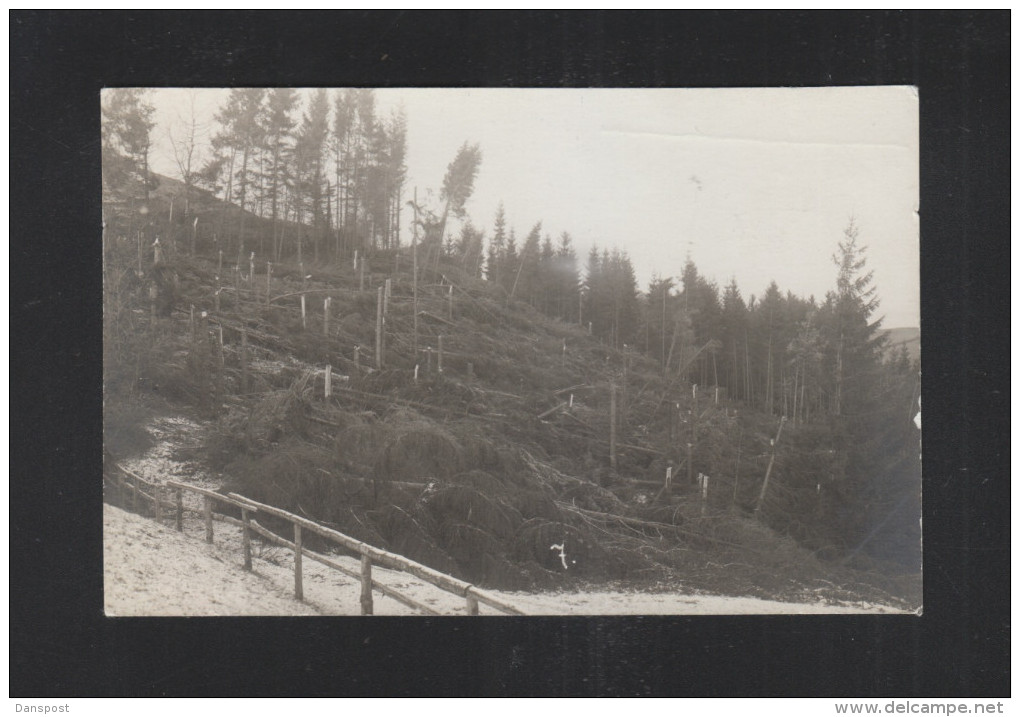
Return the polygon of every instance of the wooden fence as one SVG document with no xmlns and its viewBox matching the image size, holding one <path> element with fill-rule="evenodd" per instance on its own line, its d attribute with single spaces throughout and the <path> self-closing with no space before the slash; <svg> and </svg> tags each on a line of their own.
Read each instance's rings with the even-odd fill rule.
<svg viewBox="0 0 1020 717">
<path fill-rule="evenodd" d="M 217 512 L 215 519 L 241 527 L 245 570 L 252 570 L 251 535 L 256 533 L 266 540 L 294 551 L 294 591 L 296 600 L 303 600 L 303 580 L 302 559 L 306 557 L 361 582 L 360 606 L 362 615 L 373 615 L 373 590 L 424 614 L 439 615 L 437 611 L 374 579 L 371 572 L 374 565 L 407 573 L 439 588 L 464 598 L 468 615 L 479 615 L 479 604 L 484 604 L 504 614 L 524 615 L 519 609 L 471 584 L 401 556 L 369 545 L 337 531 L 279 508 L 260 503 L 238 494 L 225 495 L 203 488 L 168 480 L 165 485 L 146 480 L 118 465 L 120 474 L 112 481 L 122 506 L 139 513 L 151 503 L 153 516 L 158 523 L 171 508 L 176 530 L 182 532 L 184 511 L 199 512 L 184 506 L 184 492 L 201 496 L 206 543 L 213 543 L 213 503 L 226 504 L 240 511 L 241 519 Z M 305 530 L 360 555 L 360 570 L 354 570 L 303 546 L 302 540 Z M 292 523 L 294 540 L 290 541 L 260 525 L 254 517 L 258 513 L 274 516 Z M 166 494 L 172 490 L 173 500 Z"/>
<path fill-rule="evenodd" d="M 151 514 L 158 523 L 161 518 L 167 505 L 167 498 L 160 484 L 145 479 L 115 463 L 117 471 L 108 476 L 112 493 L 111 498 L 122 507 L 133 512 L 145 514 L 151 506 Z"/>
</svg>

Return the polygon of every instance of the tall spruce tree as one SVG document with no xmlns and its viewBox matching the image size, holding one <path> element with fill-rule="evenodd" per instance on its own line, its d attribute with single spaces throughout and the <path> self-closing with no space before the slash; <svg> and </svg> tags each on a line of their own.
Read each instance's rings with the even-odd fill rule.
<svg viewBox="0 0 1020 717">
<path fill-rule="evenodd" d="M 873 379 L 886 339 L 881 330 L 882 318 L 873 318 L 879 304 L 873 280 L 873 271 L 867 270 L 866 247 L 858 245 L 859 231 L 852 217 L 832 259 L 838 268 L 836 292 L 832 299 L 832 312 L 829 338 L 833 365 L 833 399 L 832 412 L 837 416 L 856 410 L 855 401 L 866 395 L 866 384 Z"/>
<path fill-rule="evenodd" d="M 735 279 L 734 277 L 724 289 L 722 303 L 722 337 L 723 345 L 720 358 L 724 367 L 723 372 L 731 398 L 746 398 L 749 368 L 748 363 L 747 328 L 747 308 Z"/>
<path fill-rule="evenodd" d="M 517 298 L 525 301 L 536 307 L 540 306 L 540 283 L 539 268 L 541 255 L 540 242 L 542 224 L 540 220 L 532 228 L 527 236 L 521 249 L 519 262 L 510 292 L 510 299 Z"/>
<path fill-rule="evenodd" d="M 486 279 L 491 282 L 500 282 L 502 272 L 501 270 L 506 260 L 506 221 L 504 205 L 500 201 L 495 218 L 493 234 L 489 244 L 486 265 Z"/>
<path fill-rule="evenodd" d="M 297 105 L 298 97 L 296 91 L 290 88 L 273 88 L 268 94 L 263 133 L 266 142 L 265 185 L 267 191 L 272 234 L 272 256 L 279 260 L 282 250 L 282 243 L 280 239 L 279 220 L 282 207 L 282 194 L 287 183 L 292 176 L 290 167 L 293 147 L 292 133 L 295 126 L 295 121 L 292 115 Z"/>
<path fill-rule="evenodd" d="M 261 135 L 262 127 L 259 121 L 265 90 L 260 88 L 238 88 L 230 91 L 225 105 L 216 116 L 222 130 L 214 137 L 213 148 L 221 151 L 226 150 L 229 159 L 224 163 L 228 176 L 225 186 L 225 200 L 236 202 L 241 216 L 237 235 L 243 240 L 245 211 L 247 207 L 254 167 L 253 156 L 261 146 Z"/>
<path fill-rule="evenodd" d="M 461 218 L 465 215 L 465 206 L 474 191 L 474 183 L 480 168 L 482 154 L 478 145 L 464 142 L 453 160 L 448 166 L 441 188 L 440 201 L 444 203 L 438 229 L 437 246 L 441 246 L 445 233 L 448 219 L 450 215 Z"/>
<path fill-rule="evenodd" d="M 325 204 L 326 189 L 325 156 L 329 107 L 326 89 L 319 89 L 313 95 L 297 135 L 295 146 L 295 168 L 297 193 L 300 208 L 299 217 L 303 216 L 303 210 L 307 207 L 311 228 L 311 235 L 315 261 L 319 259 L 320 245 L 325 238 L 327 230 Z M 299 239 L 299 257 L 301 256 Z"/>
<path fill-rule="evenodd" d="M 556 288 L 556 298 L 558 302 L 555 311 L 558 318 L 569 322 L 580 321 L 579 312 L 579 279 L 577 259 L 570 234 L 565 231 L 561 233 L 559 245 L 554 261 L 554 280 Z"/>
<path fill-rule="evenodd" d="M 851 218 L 833 258 L 837 270 L 836 291 L 829 294 L 819 314 L 825 354 L 826 374 L 831 376 L 829 390 L 836 456 L 834 478 L 829 488 L 828 519 L 838 526 L 843 546 L 852 553 L 870 542 L 889 515 L 902 507 L 901 502 L 911 500 L 912 484 L 916 439 L 905 394 L 914 387 L 910 377 L 891 380 L 882 359 L 886 339 L 881 330 L 881 318 L 875 319 L 878 299 L 872 272 L 867 269 L 866 249 L 858 243 L 859 229 Z"/>
</svg>

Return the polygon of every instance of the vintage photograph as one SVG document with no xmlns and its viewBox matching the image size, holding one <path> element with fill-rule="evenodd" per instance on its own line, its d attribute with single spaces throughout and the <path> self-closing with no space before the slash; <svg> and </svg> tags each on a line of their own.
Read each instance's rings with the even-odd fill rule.
<svg viewBox="0 0 1020 717">
<path fill-rule="evenodd" d="M 102 91 L 104 499 L 104 603 L 107 616 L 356 615 L 674 615 L 885 613 L 922 614 L 918 93 L 912 86 L 685 89 L 108 88 Z"/>
</svg>

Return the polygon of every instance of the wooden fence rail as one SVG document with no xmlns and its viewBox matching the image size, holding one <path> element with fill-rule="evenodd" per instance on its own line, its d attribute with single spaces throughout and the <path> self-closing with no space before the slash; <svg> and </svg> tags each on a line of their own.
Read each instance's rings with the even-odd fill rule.
<svg viewBox="0 0 1020 717">
<path fill-rule="evenodd" d="M 134 512 L 141 512 L 145 503 L 152 502 L 152 515 L 157 522 L 161 521 L 163 514 L 163 506 L 167 504 L 162 497 L 163 489 L 161 484 L 147 480 L 118 464 L 114 464 L 118 472 L 112 479 L 120 505 Z"/>
<path fill-rule="evenodd" d="M 255 533 L 269 541 L 294 551 L 295 581 L 295 598 L 303 599 L 302 557 L 306 557 L 361 582 L 361 614 L 373 614 L 372 592 L 376 591 L 424 614 L 439 615 L 435 610 L 374 579 L 372 573 L 373 565 L 407 573 L 439 588 L 464 598 L 468 614 L 477 616 L 480 602 L 505 614 L 523 615 L 518 608 L 468 583 L 401 556 L 369 545 L 337 531 L 286 511 L 234 493 L 224 495 L 211 490 L 167 480 L 166 488 L 175 491 L 175 528 L 183 530 L 184 493 L 188 492 L 203 497 L 201 513 L 204 521 L 206 542 L 213 542 L 213 503 L 217 502 L 232 506 L 240 511 L 242 519 L 218 513 L 217 519 L 241 527 L 245 570 L 251 570 L 251 532 Z M 309 549 L 302 542 L 302 531 L 313 533 L 360 555 L 361 571 L 355 571 Z M 274 516 L 292 523 L 294 531 L 294 542 L 290 541 L 265 528 L 253 516 L 256 512 Z"/>
</svg>

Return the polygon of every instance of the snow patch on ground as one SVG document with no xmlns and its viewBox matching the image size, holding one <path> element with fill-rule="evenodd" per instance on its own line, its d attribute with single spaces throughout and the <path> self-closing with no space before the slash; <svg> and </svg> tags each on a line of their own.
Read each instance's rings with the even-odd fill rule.
<svg viewBox="0 0 1020 717">
<path fill-rule="evenodd" d="M 313 607 L 297 601 L 260 576 L 246 573 L 227 563 L 216 547 L 207 545 L 191 536 L 158 525 L 153 521 L 106 504 L 104 508 L 104 594 L 105 612 L 109 616 L 292 615 L 317 615 Z"/>
<path fill-rule="evenodd" d="M 203 521 L 190 517 L 185 520 L 184 531 L 177 533 L 170 524 L 157 525 L 154 521 L 105 505 L 104 510 L 104 546 L 107 614 L 112 616 L 267 615 L 360 615 L 360 581 L 304 557 L 302 565 L 304 602 L 293 599 L 294 575 L 293 551 L 253 539 L 253 573 L 244 572 L 240 530 L 235 526 L 215 521 L 213 544 L 206 544 Z M 893 613 L 898 611 L 886 606 L 866 604 L 845 605 L 784 603 L 753 598 L 673 593 L 651 594 L 621 591 L 548 592 L 536 593 L 489 591 L 530 615 L 581 615 Z M 374 567 L 373 578 L 444 615 L 466 615 L 464 599 L 406 574 Z M 416 615 L 420 613 L 376 592 L 374 596 L 374 615 Z M 331 554 L 330 559 L 355 572 L 360 568 L 358 558 Z M 501 614 L 483 605 L 479 606 L 481 615 Z"/>
<path fill-rule="evenodd" d="M 901 612 L 891 607 L 864 603 L 836 605 L 821 603 L 791 603 L 747 597 L 673 593 L 647 593 L 608 591 L 585 591 L 586 592 L 528 594 L 505 592 L 500 594 L 530 615 L 663 615 L 794 614 L 873 613 L 896 613 Z"/>
<path fill-rule="evenodd" d="M 236 526 L 216 520 L 212 545 L 205 542 L 205 524 L 197 513 L 202 504 L 197 495 L 185 493 L 185 513 L 182 533 L 174 530 L 171 510 L 158 522 L 104 504 L 104 564 L 106 613 L 113 616 L 268 615 L 360 615 L 360 580 L 304 557 L 302 570 L 304 602 L 294 600 L 294 551 L 253 537 L 253 572 L 243 571 L 242 531 Z M 791 603 L 747 597 L 685 594 L 679 585 L 677 592 L 644 593 L 619 590 L 594 590 L 537 593 L 488 591 L 531 615 L 660 615 L 900 613 L 895 607 L 865 603 Z M 206 473 L 197 462 L 175 458 L 177 449 L 197 444 L 204 426 L 184 417 L 161 417 L 148 426 L 157 443 L 144 456 L 123 462 L 124 467 L 148 480 L 162 484 L 169 479 L 214 490 L 220 487 L 219 477 Z M 465 600 L 405 573 L 375 567 L 372 578 L 443 615 L 466 615 Z M 375 615 L 416 615 L 421 613 L 377 592 L 373 594 Z M 357 574 L 360 568 L 359 558 L 332 553 L 328 558 Z M 502 614 L 481 604 L 480 615 Z"/>
</svg>

